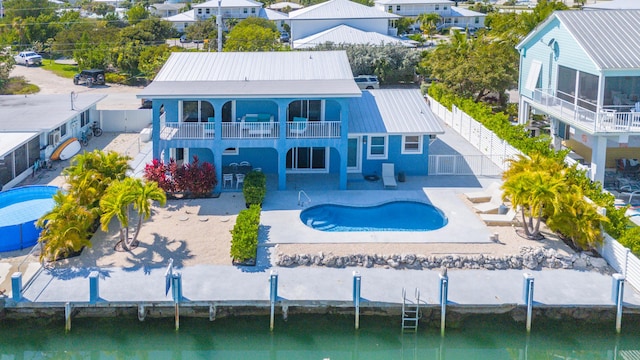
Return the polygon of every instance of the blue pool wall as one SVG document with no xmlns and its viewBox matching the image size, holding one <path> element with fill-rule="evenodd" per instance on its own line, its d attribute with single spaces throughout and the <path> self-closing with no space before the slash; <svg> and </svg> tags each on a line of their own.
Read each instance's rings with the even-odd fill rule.
<svg viewBox="0 0 640 360">
<path fill-rule="evenodd" d="M 35 224 L 39 217 L 22 223 L 0 227 L 0 252 L 19 250 L 35 245 L 37 243 L 41 230 Z M 54 186 L 25 186 L 0 192 L 0 209 L 12 205 L 23 202 L 32 200 L 52 198 L 59 188 Z M 41 216 L 51 209 L 43 209 Z"/>
</svg>

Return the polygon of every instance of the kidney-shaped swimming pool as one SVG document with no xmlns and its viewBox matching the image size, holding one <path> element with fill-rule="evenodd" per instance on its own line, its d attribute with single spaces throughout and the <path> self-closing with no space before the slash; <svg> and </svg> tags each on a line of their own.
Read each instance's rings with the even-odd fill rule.
<svg viewBox="0 0 640 360">
<path fill-rule="evenodd" d="M 311 207 L 302 211 L 300 215 L 301 221 L 308 226 L 321 231 L 338 232 L 379 231 L 430 231 L 444 227 L 448 221 L 443 212 L 435 206 L 425 203 L 410 201 L 394 201 L 380 205 L 367 207 L 357 206 L 350 206 L 330 204 L 323 204 Z"/>
</svg>

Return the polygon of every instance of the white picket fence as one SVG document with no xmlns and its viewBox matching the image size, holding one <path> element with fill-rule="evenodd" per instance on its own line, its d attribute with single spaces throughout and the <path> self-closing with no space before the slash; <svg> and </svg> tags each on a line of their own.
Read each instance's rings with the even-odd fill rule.
<svg viewBox="0 0 640 360">
<path fill-rule="evenodd" d="M 506 170 L 508 166 L 507 160 L 514 157 L 521 152 L 509 144 L 505 140 L 501 139 L 492 132 L 470 116 L 454 106 L 451 111 L 429 96 L 427 95 L 428 102 L 434 114 L 441 118 L 445 123 L 480 151 L 497 166 L 502 170 Z"/>
<path fill-rule="evenodd" d="M 616 240 L 606 233 L 603 244 L 598 250 L 603 258 L 606 259 L 610 266 L 614 268 L 616 271 L 625 276 L 626 282 L 633 286 L 636 289 L 640 290 L 640 259 L 633 254 Z"/>
<path fill-rule="evenodd" d="M 451 111 L 427 95 L 427 99 L 434 114 L 441 118 L 445 123 L 457 132 L 489 158 L 498 167 L 505 171 L 508 164 L 504 161 L 522 153 L 498 137 L 474 119 L 453 105 Z M 603 258 L 618 272 L 624 275 L 627 283 L 640 291 L 640 260 L 626 248 L 605 232 L 605 238 L 602 246 L 598 250 Z M 430 157 L 429 165 L 430 175 L 432 159 Z M 474 163 L 468 161 L 465 155 L 466 164 Z"/>
<path fill-rule="evenodd" d="M 486 176 L 501 176 L 504 169 L 496 164 L 502 162 L 502 158 L 493 159 L 488 156 L 482 155 L 429 155 L 428 160 L 428 171 L 429 175 L 454 175 L 463 176 L 467 175 Z"/>
</svg>

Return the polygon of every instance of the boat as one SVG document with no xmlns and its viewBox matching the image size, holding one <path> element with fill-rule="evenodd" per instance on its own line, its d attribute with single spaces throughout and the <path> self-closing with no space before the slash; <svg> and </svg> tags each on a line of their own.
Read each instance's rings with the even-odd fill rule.
<svg viewBox="0 0 640 360">
<path fill-rule="evenodd" d="M 68 139 L 58 146 L 51 156 L 51 160 L 66 160 L 72 157 L 78 153 L 81 149 L 81 145 L 77 138 L 73 137 Z"/>
</svg>

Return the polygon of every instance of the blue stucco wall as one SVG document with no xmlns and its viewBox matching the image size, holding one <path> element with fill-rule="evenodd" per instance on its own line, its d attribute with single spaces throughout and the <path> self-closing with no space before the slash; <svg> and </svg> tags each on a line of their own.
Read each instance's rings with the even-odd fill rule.
<svg viewBox="0 0 640 360">
<path fill-rule="evenodd" d="M 362 173 L 366 175 L 373 174 L 381 175 L 382 163 L 395 163 L 395 173 L 403 172 L 407 175 L 414 176 L 423 176 L 428 175 L 428 157 L 429 137 L 424 135 L 422 144 L 423 150 L 422 154 L 402 154 L 402 135 L 389 135 L 388 156 L 386 160 L 372 159 L 367 159 L 367 145 L 363 145 L 362 152 L 363 156 L 362 167 Z"/>
<path fill-rule="evenodd" d="M 325 119 L 329 121 L 339 121 L 340 119 L 340 106 L 336 101 L 328 100 L 325 103 Z"/>
<path fill-rule="evenodd" d="M 246 114 L 256 114 L 260 113 L 265 114 L 270 114 L 274 115 L 274 121 L 277 121 L 278 112 L 278 108 L 277 103 L 269 100 L 260 100 L 242 101 L 238 100 L 236 103 L 236 114 L 238 118 Z"/>
<path fill-rule="evenodd" d="M 225 166 L 233 162 L 239 163 L 243 161 L 247 161 L 254 167 L 260 167 L 264 173 L 278 173 L 278 155 L 276 149 L 272 148 L 241 148 L 238 155 L 223 155 L 222 160 Z"/>
<path fill-rule="evenodd" d="M 214 159 L 212 151 L 210 149 L 198 148 L 193 148 L 189 149 L 189 158 L 190 156 L 189 162 L 192 162 L 193 160 L 194 155 L 198 157 L 200 163 L 205 162 L 214 163 Z"/>
</svg>

